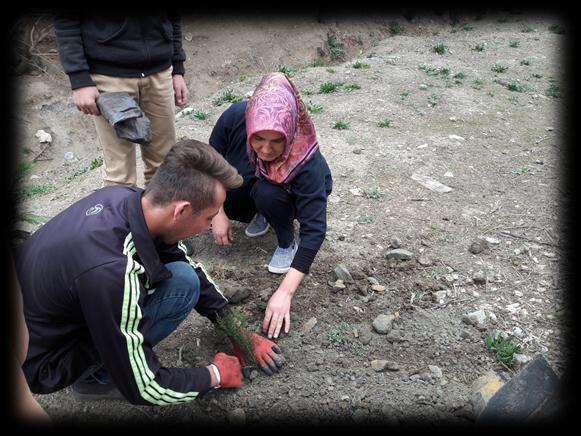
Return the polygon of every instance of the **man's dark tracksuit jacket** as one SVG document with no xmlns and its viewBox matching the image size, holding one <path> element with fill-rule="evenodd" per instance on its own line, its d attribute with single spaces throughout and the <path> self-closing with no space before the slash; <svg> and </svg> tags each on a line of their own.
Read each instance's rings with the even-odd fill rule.
<svg viewBox="0 0 581 436">
<path fill-rule="evenodd" d="M 189 401 L 210 390 L 210 374 L 206 368 L 168 368 L 161 365 L 151 346 L 148 335 L 150 322 L 144 311 L 144 299 L 148 291 L 172 274 L 163 264 L 175 261 L 190 262 L 200 280 L 200 298 L 194 309 L 214 322 L 229 309 L 228 302 L 200 265 L 185 257 L 185 249 L 153 239 L 147 228 L 141 205 L 142 189 L 116 186 L 101 189 L 72 205 L 45 224 L 14 252 L 16 267 L 23 295 L 24 313 L 30 337 L 29 350 L 23 369 L 32 393 L 51 393 L 72 384 L 90 368 L 103 362 L 120 392 L 133 404 L 162 405 Z"/>
<path fill-rule="evenodd" d="M 172 66 L 172 73 L 183 75 L 186 56 L 182 46 L 182 36 L 179 14 L 162 11 L 158 13 L 142 13 L 124 14 L 120 13 L 85 10 L 83 12 L 77 11 L 55 13 L 54 24 L 59 54 L 64 71 L 69 77 L 72 89 L 95 85 L 89 74 L 100 74 L 117 77 L 144 77 L 164 70 Z"/>
</svg>

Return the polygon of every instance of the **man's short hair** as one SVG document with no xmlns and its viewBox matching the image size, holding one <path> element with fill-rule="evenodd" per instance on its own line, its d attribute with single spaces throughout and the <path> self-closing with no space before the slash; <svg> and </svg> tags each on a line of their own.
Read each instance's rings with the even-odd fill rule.
<svg viewBox="0 0 581 436">
<path fill-rule="evenodd" d="M 145 189 L 145 194 L 154 205 L 163 206 L 177 200 L 185 200 L 190 202 L 195 213 L 213 205 L 215 202 L 217 182 L 221 183 L 227 191 L 242 186 L 243 179 L 236 169 L 226 161 L 227 160 L 211 146 L 196 140 L 183 140 L 178 142 L 171 148 Z"/>
</svg>

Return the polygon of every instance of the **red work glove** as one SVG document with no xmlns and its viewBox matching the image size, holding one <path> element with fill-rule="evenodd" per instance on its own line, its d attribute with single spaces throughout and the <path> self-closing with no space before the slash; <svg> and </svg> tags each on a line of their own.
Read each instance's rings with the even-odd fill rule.
<svg viewBox="0 0 581 436">
<path fill-rule="evenodd" d="M 251 336 L 254 347 L 253 348 L 253 353 L 261 370 L 268 375 L 273 375 L 274 372 L 278 372 L 279 368 L 282 367 L 285 362 L 285 357 L 281 354 L 281 351 L 277 344 L 253 332 Z M 241 364 L 245 366 L 245 359 L 242 352 L 236 343 L 232 340 L 235 354 L 239 359 Z"/>
<path fill-rule="evenodd" d="M 218 369 L 221 378 L 220 385 L 222 387 L 229 388 L 240 387 L 243 382 L 242 371 L 240 363 L 237 357 L 220 352 L 215 355 L 212 362 Z"/>
</svg>

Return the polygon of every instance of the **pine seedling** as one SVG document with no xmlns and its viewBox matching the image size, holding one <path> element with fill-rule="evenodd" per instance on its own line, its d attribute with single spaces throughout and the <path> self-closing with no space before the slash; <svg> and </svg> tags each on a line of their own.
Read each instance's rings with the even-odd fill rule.
<svg viewBox="0 0 581 436">
<path fill-rule="evenodd" d="M 256 366 L 258 363 L 254 355 L 254 345 L 251 337 L 252 333 L 248 327 L 246 316 L 236 309 L 232 309 L 229 313 L 222 317 L 218 317 L 217 325 L 217 330 L 221 335 L 229 337 L 238 347 L 244 356 L 246 366 Z"/>
</svg>

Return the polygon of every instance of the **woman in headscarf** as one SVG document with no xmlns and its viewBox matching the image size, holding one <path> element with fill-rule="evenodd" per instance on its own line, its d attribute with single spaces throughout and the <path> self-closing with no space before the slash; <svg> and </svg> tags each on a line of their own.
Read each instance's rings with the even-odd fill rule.
<svg viewBox="0 0 581 436">
<path fill-rule="evenodd" d="M 304 277 L 308 274 L 312 263 L 325 237 L 327 198 L 332 189 L 332 177 L 326 161 L 320 152 L 314 125 L 297 89 L 284 73 L 271 73 L 264 76 L 249 100 L 233 104 L 219 118 L 212 132 L 209 142 L 218 151 L 237 169 L 244 179 L 243 187 L 229 192 L 223 208 L 212 222 L 212 231 L 216 244 L 229 245 L 232 240 L 232 228 L 230 219 L 249 223 L 244 233 L 251 238 L 266 234 L 271 226 L 276 233 L 278 245 L 268 265 L 270 273 L 286 274 L 280 285 L 268 302 L 263 323 L 263 331 L 271 338 L 277 338 L 283 324 L 287 334 L 290 327 L 290 309 L 293 296 Z M 300 223 L 298 238 L 295 237 L 294 219 Z"/>
</svg>

